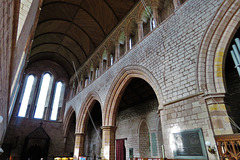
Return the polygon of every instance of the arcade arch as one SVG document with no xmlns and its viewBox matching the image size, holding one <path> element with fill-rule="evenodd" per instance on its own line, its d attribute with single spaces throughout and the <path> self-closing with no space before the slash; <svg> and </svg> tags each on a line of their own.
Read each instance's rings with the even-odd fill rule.
<svg viewBox="0 0 240 160">
<path fill-rule="evenodd" d="M 104 119 L 103 124 L 103 144 L 102 148 L 104 153 L 110 153 L 108 154 L 103 154 L 102 158 L 113 159 L 115 158 L 115 143 L 114 139 L 128 139 L 125 143 L 127 149 L 126 154 L 128 159 L 129 152 L 128 148 L 133 150 L 134 157 L 139 157 L 145 154 L 140 151 L 141 145 L 140 139 L 135 138 L 141 136 L 139 129 L 135 126 L 140 126 L 140 122 L 144 119 L 150 124 L 152 121 L 160 120 L 158 113 L 159 110 L 162 109 L 161 99 L 160 88 L 154 77 L 145 69 L 141 67 L 137 66 L 128 66 L 123 69 L 117 77 L 112 85 L 111 89 L 109 91 L 109 96 L 106 101 L 104 110 L 103 115 Z M 149 142 L 154 143 L 154 145 L 150 146 L 150 150 L 149 154 L 144 156 L 146 158 L 161 156 L 156 146 L 162 144 L 155 144 L 161 141 L 158 141 L 156 135 L 158 134 L 156 129 L 156 125 L 150 125 L 148 134 Z"/>
</svg>

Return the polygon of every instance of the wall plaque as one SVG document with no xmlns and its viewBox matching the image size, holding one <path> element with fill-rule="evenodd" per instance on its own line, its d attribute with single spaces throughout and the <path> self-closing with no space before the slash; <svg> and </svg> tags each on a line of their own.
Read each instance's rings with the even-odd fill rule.
<svg viewBox="0 0 240 160">
<path fill-rule="evenodd" d="M 173 134 L 175 146 L 176 149 L 174 151 L 174 157 L 180 159 L 208 159 L 202 132 L 201 128 L 196 128 L 198 129 L 189 130 L 185 130 L 180 132 L 174 133 Z"/>
</svg>

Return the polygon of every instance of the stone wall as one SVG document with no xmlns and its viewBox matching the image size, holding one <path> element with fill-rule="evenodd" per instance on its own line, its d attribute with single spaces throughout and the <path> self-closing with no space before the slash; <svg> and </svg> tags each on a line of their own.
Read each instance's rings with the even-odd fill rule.
<svg viewBox="0 0 240 160">
<path fill-rule="evenodd" d="M 0 147 L 1 147 L 3 139 L 7 125 L 8 117 L 8 104 L 9 106 L 8 98 L 10 94 L 10 77 L 9 79 L 11 61 L 12 51 L 12 45 L 13 27 L 14 7 L 14 1 L 12 0 L 4 0 L 0 2 L 0 18 L 1 16 L 0 23 L 0 74 L 0 104 L 0 116 L 4 117 L 3 118 L 3 122 L 0 125 Z"/>
<path fill-rule="evenodd" d="M 157 148 L 157 146 L 161 146 L 163 142 L 158 142 L 157 137 L 159 133 L 161 136 L 161 129 L 159 132 L 158 127 L 158 123 L 161 123 L 157 113 L 158 107 L 158 103 L 156 99 L 153 99 L 135 106 L 133 106 L 122 111 L 119 111 L 118 113 L 116 125 L 117 128 L 116 133 L 116 139 L 122 139 L 126 138 L 125 143 L 127 160 L 129 157 L 129 148 L 133 148 L 133 153 L 134 157 L 157 157 L 161 156 L 161 153 L 159 153 L 159 148 Z M 142 132 L 140 128 L 142 123 L 148 124 L 145 133 L 148 133 L 146 139 L 144 140 L 145 139 L 141 135 Z M 149 155 L 142 153 L 142 151 L 147 149 L 149 151 Z M 143 145 L 147 145 L 146 141 L 150 141 L 150 146 L 145 146 Z M 141 148 L 140 145 L 141 141 L 143 143 Z M 151 136 L 154 134 L 156 136 Z"/>
<path fill-rule="evenodd" d="M 212 130 L 212 126 L 206 105 L 204 100 L 201 95 L 199 96 L 195 96 L 180 100 L 170 104 L 165 105 L 164 110 L 160 113 L 161 115 L 163 130 L 164 143 L 167 149 L 166 152 L 166 156 L 168 157 L 172 157 L 173 152 L 172 147 L 173 149 L 172 145 L 174 145 L 173 138 L 170 136 L 174 136 L 172 134 L 180 131 L 198 128 L 201 128 L 204 136 L 204 141 L 210 141 L 212 145 L 213 144 L 215 143 L 214 140 L 214 135 Z M 218 155 L 209 155 L 210 157 L 208 158 L 216 159 Z"/>
<path fill-rule="evenodd" d="M 4 140 L 4 144 L 7 145 L 7 144 L 11 145 L 11 157 L 16 160 L 20 159 L 21 154 L 23 149 L 25 138 L 38 127 L 39 127 L 42 122 L 42 127 L 46 132 L 50 138 L 50 141 L 48 153 L 48 159 L 52 159 L 56 156 L 70 156 L 70 153 L 64 153 L 65 146 L 64 139 L 65 138 L 63 134 L 63 127 L 62 123 L 58 122 L 50 121 L 46 121 L 35 119 L 31 119 L 15 117 L 16 118 L 13 118 L 9 126 Z"/>
</svg>

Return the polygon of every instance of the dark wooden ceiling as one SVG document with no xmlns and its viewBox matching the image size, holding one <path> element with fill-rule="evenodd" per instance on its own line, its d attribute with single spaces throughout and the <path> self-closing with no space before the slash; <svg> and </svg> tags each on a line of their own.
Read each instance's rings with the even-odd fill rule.
<svg viewBox="0 0 240 160">
<path fill-rule="evenodd" d="M 138 0 L 44 0 L 43 3 L 31 51 L 30 56 L 30 64 L 40 60 L 50 60 L 55 62 L 62 66 L 67 72 L 70 77 L 74 74 L 74 67 L 79 68 L 91 55 L 99 45 L 113 29 L 124 17 L 131 10 Z"/>
</svg>

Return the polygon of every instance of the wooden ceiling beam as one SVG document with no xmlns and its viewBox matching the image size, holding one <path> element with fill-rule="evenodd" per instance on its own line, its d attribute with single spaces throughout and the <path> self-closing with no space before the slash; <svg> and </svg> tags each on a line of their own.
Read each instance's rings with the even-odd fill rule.
<svg viewBox="0 0 240 160">
<path fill-rule="evenodd" d="M 51 45 L 57 45 L 62 47 L 69 51 L 75 58 L 76 59 L 77 59 L 79 66 L 81 66 L 81 62 L 80 61 L 74 52 L 67 47 L 60 43 L 52 42 L 48 42 L 46 43 L 42 43 L 37 45 L 33 47 L 32 46 L 32 51 L 36 48 L 42 46 L 42 45 L 46 45 L 50 44 Z"/>
<path fill-rule="evenodd" d="M 118 23 L 119 21 L 119 19 L 116 14 L 114 10 L 106 0 L 103 0 L 105 3 L 110 9 L 114 15 L 117 20 Z"/>
<path fill-rule="evenodd" d="M 63 21 L 74 25 L 84 33 L 89 39 L 92 43 L 95 49 L 96 47 L 96 45 L 93 40 L 87 32 L 81 27 L 75 23 L 71 21 L 65 19 L 55 18 L 50 18 L 52 19 L 48 19 L 40 22 L 37 24 L 40 25 L 47 22 L 52 21 L 56 21 L 54 20 L 59 21 Z"/>
<path fill-rule="evenodd" d="M 106 34 L 102 27 L 102 26 L 96 18 L 87 10 L 81 6 L 83 4 L 80 5 L 74 4 L 70 2 L 58 1 L 54 1 L 56 2 L 51 2 L 44 5 L 41 7 L 43 8 L 48 5 L 54 4 L 58 4 L 56 3 L 61 4 L 71 5 L 74 6 L 79 7 L 79 9 L 81 9 L 85 11 L 96 23 L 100 28 L 106 38 Z"/>
<path fill-rule="evenodd" d="M 58 32 L 47 32 L 40 34 L 35 37 L 34 39 L 36 39 L 44 35 L 51 34 L 59 34 L 67 37 L 74 41 L 81 49 L 83 52 L 85 56 L 85 58 L 88 58 L 85 51 L 84 50 L 80 44 L 74 39 L 70 36 L 64 33 Z"/>
</svg>

